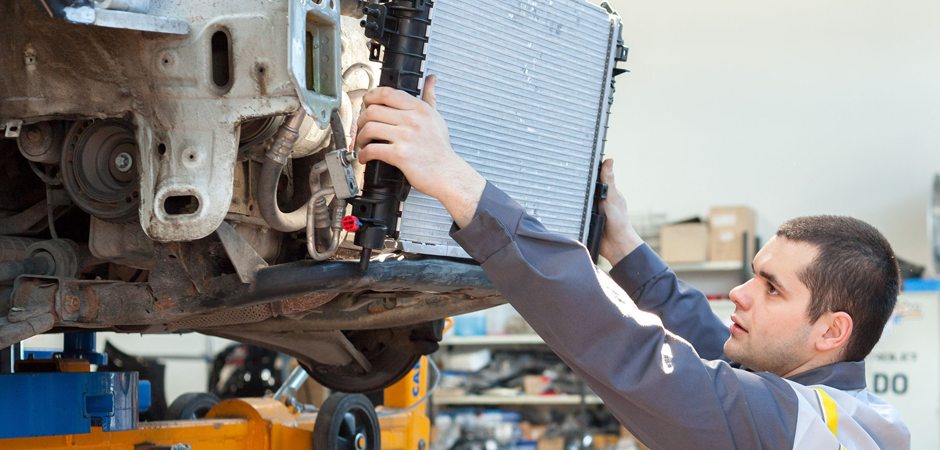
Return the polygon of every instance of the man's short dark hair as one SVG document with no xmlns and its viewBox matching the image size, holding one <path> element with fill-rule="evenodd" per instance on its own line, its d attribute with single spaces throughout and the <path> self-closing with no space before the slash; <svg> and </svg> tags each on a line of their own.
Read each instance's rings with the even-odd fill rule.
<svg viewBox="0 0 940 450">
<path fill-rule="evenodd" d="M 826 311 L 845 312 L 853 319 L 853 331 L 843 352 L 843 361 L 861 361 L 867 356 L 878 341 L 895 307 L 900 286 L 900 276 L 898 263 L 889 242 L 877 229 L 865 222 L 851 217 L 822 215 L 796 218 L 786 222 L 779 227 L 776 235 L 795 241 L 813 244 L 819 251 L 814 261 L 797 275 L 810 291 L 811 299 L 808 313 L 811 323 L 815 323 Z"/>
</svg>

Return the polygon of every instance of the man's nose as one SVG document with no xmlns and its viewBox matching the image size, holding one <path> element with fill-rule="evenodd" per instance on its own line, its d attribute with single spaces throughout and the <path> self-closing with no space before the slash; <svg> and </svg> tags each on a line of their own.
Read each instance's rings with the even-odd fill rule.
<svg viewBox="0 0 940 450">
<path fill-rule="evenodd" d="M 745 283 L 736 287 L 730 291 L 729 296 L 730 300 L 743 310 L 747 310 L 751 307 L 752 303 L 751 297 L 746 288 L 751 281 Z"/>
</svg>

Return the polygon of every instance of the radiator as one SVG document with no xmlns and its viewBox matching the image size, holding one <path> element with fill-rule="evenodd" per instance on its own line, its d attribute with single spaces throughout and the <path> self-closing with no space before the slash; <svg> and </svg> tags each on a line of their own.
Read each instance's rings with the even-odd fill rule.
<svg viewBox="0 0 940 450">
<path fill-rule="evenodd" d="M 434 0 L 424 75 L 437 74 L 437 108 L 448 125 L 453 149 L 488 180 L 524 206 L 527 212 L 542 222 L 548 230 L 586 243 L 597 172 L 603 150 L 616 59 L 623 57 L 619 17 L 583 0 Z M 469 257 L 448 235 L 452 219 L 438 201 L 413 190 L 403 204 L 399 241 L 404 252 L 465 258 Z"/>
</svg>

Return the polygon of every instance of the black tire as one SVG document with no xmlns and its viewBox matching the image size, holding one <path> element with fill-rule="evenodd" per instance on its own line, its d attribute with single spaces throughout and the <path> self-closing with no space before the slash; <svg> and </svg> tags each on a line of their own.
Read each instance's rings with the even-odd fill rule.
<svg viewBox="0 0 940 450">
<path fill-rule="evenodd" d="M 204 418 L 211 408 L 222 401 L 219 397 L 210 393 L 185 393 L 174 400 L 167 410 L 165 420 L 192 420 Z"/>
<path fill-rule="evenodd" d="M 379 450 L 381 446 L 381 436 L 378 419 L 373 405 L 366 396 L 359 394 L 334 393 L 328 397 L 321 407 L 317 415 L 312 436 L 313 450 Z"/>
</svg>

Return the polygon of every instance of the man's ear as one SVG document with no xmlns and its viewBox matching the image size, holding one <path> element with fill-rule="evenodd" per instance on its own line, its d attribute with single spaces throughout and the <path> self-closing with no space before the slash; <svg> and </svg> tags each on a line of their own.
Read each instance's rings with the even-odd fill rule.
<svg viewBox="0 0 940 450">
<path fill-rule="evenodd" d="M 816 349 L 821 352 L 837 349 L 844 349 L 853 331 L 853 322 L 851 317 L 845 312 L 829 312 L 818 320 L 829 326 L 824 332 L 816 341 Z"/>
</svg>

